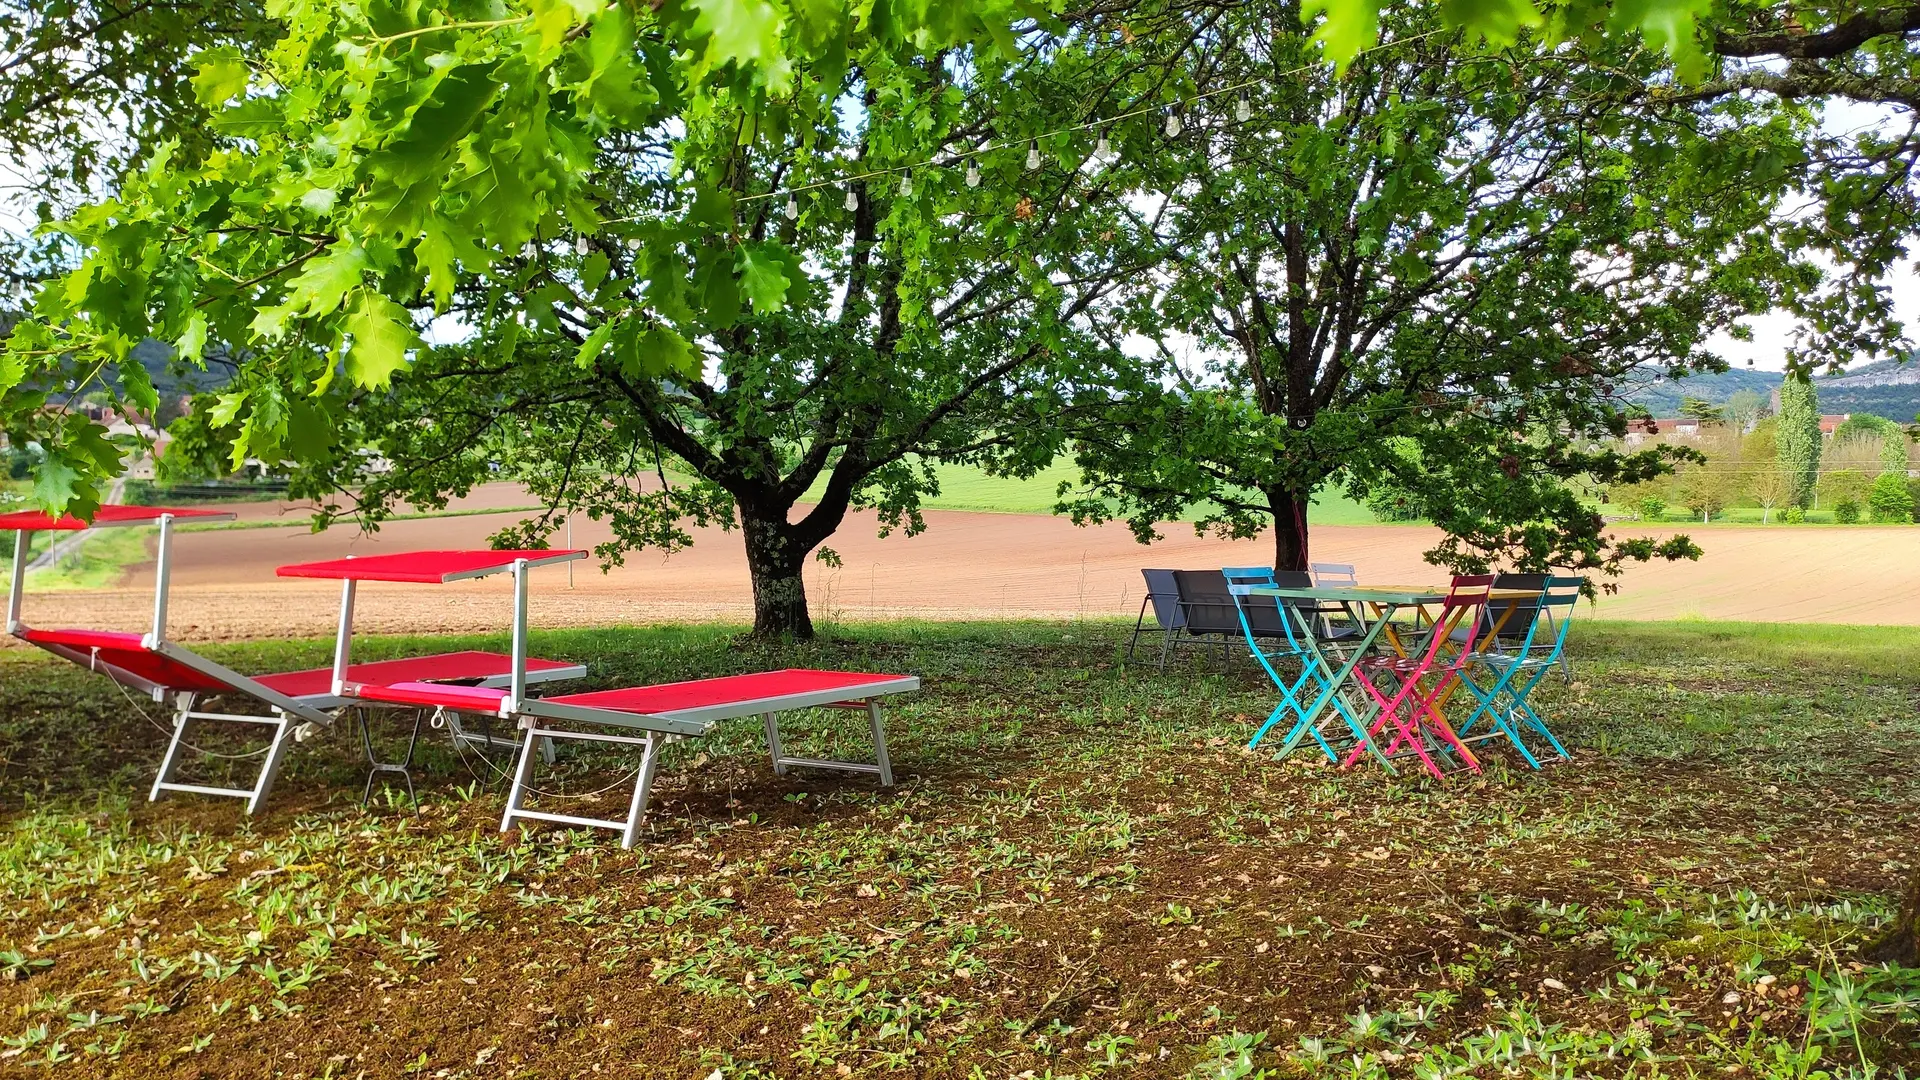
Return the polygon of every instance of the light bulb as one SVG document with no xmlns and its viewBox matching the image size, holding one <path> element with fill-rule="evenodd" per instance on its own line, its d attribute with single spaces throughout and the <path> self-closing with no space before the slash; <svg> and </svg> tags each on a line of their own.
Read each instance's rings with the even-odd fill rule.
<svg viewBox="0 0 1920 1080">
<path fill-rule="evenodd" d="M 1038 170 L 1042 165 L 1042 158 L 1036 142 L 1030 145 L 1030 150 L 1026 160 L 1026 168 L 1029 170 Z"/>
<path fill-rule="evenodd" d="M 913 185 L 910 175 L 903 174 L 900 183 L 898 193 L 900 197 L 910 197 L 913 192 Z"/>
<path fill-rule="evenodd" d="M 965 178 L 965 183 L 968 188 L 977 188 L 981 182 L 981 174 L 977 163 L 970 162 Z"/>
<path fill-rule="evenodd" d="M 856 191 L 850 187 L 847 192 L 844 203 L 845 209 L 850 212 L 857 211 L 859 207 L 859 200 Z"/>
<path fill-rule="evenodd" d="M 1167 118 L 1164 130 L 1167 137 L 1171 138 L 1178 137 L 1183 129 L 1183 123 L 1178 113 L 1170 113 Z"/>
<path fill-rule="evenodd" d="M 537 249 L 535 243 L 530 240 L 523 247 L 521 254 L 524 259 L 533 259 L 536 255 Z"/>
<path fill-rule="evenodd" d="M 799 212 L 799 207 L 796 197 L 790 196 L 786 204 L 784 212 L 787 219 L 790 221 L 797 219 Z"/>
<path fill-rule="evenodd" d="M 586 236 L 583 234 L 576 237 L 575 246 L 576 255 L 584 256 L 589 252 L 589 243 Z"/>
<path fill-rule="evenodd" d="M 1250 120 L 1252 112 L 1249 102 L 1244 98 L 1237 100 L 1235 111 L 1235 117 L 1237 121 L 1244 123 Z"/>
<path fill-rule="evenodd" d="M 1104 164 L 1113 157 L 1109 141 L 1106 137 L 1102 136 L 1098 140 L 1093 155 L 1094 160 L 1100 164 Z"/>
</svg>

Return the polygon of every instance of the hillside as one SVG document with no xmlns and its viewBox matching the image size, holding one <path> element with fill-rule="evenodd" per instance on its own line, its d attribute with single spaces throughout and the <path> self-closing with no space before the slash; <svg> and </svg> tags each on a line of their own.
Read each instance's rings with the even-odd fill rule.
<svg viewBox="0 0 1920 1080">
<path fill-rule="evenodd" d="M 1866 413 L 1909 424 L 1920 414 L 1920 358 L 1904 362 L 1882 361 L 1862 366 L 1844 374 L 1816 376 L 1815 381 L 1821 410 L 1826 413 Z M 1676 415 L 1684 397 L 1698 397 L 1719 405 L 1744 388 L 1770 395 L 1784 377 L 1778 372 L 1733 369 L 1723 373 L 1696 375 L 1678 381 L 1653 377 L 1643 386 L 1627 394 L 1628 400 L 1643 404 L 1656 416 Z"/>
</svg>

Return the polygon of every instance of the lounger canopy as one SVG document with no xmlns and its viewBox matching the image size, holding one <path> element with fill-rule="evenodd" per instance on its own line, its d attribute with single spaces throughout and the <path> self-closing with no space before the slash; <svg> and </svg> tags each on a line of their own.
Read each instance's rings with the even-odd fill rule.
<svg viewBox="0 0 1920 1080">
<path fill-rule="evenodd" d="M 355 557 L 283 566 L 275 571 L 279 576 L 289 577 L 441 584 L 511 571 L 522 562 L 530 568 L 584 559 L 588 552 L 581 550 L 434 550 Z"/>
<path fill-rule="evenodd" d="M 93 528 L 120 526 L 157 525 L 163 517 L 179 520 L 216 521 L 232 520 L 237 516 L 229 511 L 108 504 L 100 506 L 91 522 L 67 514 L 56 518 L 42 511 L 17 511 L 0 515 L 0 531 L 77 531 Z"/>
</svg>

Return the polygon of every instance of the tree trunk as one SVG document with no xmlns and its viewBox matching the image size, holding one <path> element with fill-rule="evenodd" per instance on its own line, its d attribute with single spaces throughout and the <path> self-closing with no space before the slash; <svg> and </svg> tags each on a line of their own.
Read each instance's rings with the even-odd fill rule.
<svg viewBox="0 0 1920 1080">
<path fill-rule="evenodd" d="M 1920 968 L 1920 872 L 1916 872 L 1907 885 L 1901 902 L 1900 913 L 1895 924 L 1884 937 L 1869 948 L 1866 953 L 1867 958 L 1873 961 Z"/>
<path fill-rule="evenodd" d="M 783 514 L 778 517 L 753 513 L 743 504 L 741 511 L 747 559 L 754 597 L 754 619 L 753 636 L 757 638 L 784 637 L 805 640 L 814 638 L 814 629 L 810 619 L 802 571 L 809 548 L 795 533 Z"/>
<path fill-rule="evenodd" d="M 1267 494 L 1274 522 L 1275 556 L 1274 567 L 1276 571 L 1305 571 L 1309 569 L 1309 542 L 1307 517 L 1308 499 L 1280 489 L 1271 489 Z"/>
</svg>

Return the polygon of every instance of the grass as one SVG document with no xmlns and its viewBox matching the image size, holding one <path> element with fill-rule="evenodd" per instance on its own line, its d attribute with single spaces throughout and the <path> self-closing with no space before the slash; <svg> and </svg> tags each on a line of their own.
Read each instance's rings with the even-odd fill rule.
<svg viewBox="0 0 1920 1080">
<path fill-rule="evenodd" d="M 1782 521 L 1783 510 L 1779 507 L 1767 513 L 1758 507 L 1735 506 L 1725 509 L 1715 514 L 1711 522 L 1702 522 L 1699 515 L 1688 511 L 1683 507 L 1672 507 L 1657 519 L 1647 519 L 1636 514 L 1621 519 L 1631 523 L 1706 525 L 1765 525 L 1786 527 L 1789 523 Z M 1815 509 L 1804 511 L 1803 525 L 1839 525 L 1832 509 Z M 1857 524 L 1883 527 L 1908 523 L 1872 522 L 1864 506 Z M 1616 514 L 1631 514 L 1629 508 L 1617 505 L 1597 508 Z"/>
<path fill-rule="evenodd" d="M 1061 483 L 1079 484 L 1079 469 L 1069 461 L 1057 461 L 1029 479 L 992 476 L 975 466 L 936 464 L 935 471 L 941 492 L 923 499 L 925 509 L 1024 514 L 1051 514 L 1058 498 L 1056 493 Z M 1320 525 L 1355 525 L 1378 524 L 1370 512 L 1338 489 L 1321 492 L 1310 511 L 1310 523 Z M 807 498 L 816 498 L 824 486 L 824 478 L 809 491 Z"/>
<path fill-rule="evenodd" d="M 1241 752 L 1238 746 L 1275 696 L 1244 664 L 1222 673 L 1198 663 L 1162 674 L 1123 664 L 1114 624 L 859 625 L 813 647 L 736 646 L 723 626 L 539 634 L 540 654 L 587 659 L 596 687 L 791 665 L 917 671 L 927 687 L 889 714 L 899 787 L 822 775 L 773 776 L 748 722 L 669 748 L 643 847 L 623 853 L 606 833 L 540 829 L 501 837 L 491 772 L 428 738 L 419 815 L 390 800 L 359 810 L 360 764 L 345 728 L 296 748 L 266 813 L 249 822 L 229 800 L 140 801 L 163 735 L 102 679 L 19 651 L 0 652 L 0 749 L 6 760 L 0 891 L 0 1072 L 93 1076 L 570 1076 L 605 1070 L 639 1076 L 1308 1077 L 1677 1075 L 1893 1077 L 1920 1065 L 1920 975 L 1861 965 L 1855 951 L 1889 916 L 1886 898 L 1920 860 L 1920 631 L 1590 623 L 1576 629 L 1578 682 L 1545 698 L 1577 760 L 1536 774 L 1497 764 L 1485 777 L 1436 783 Z M 789 753 L 861 754 L 857 720 L 837 714 L 793 718 Z M 241 671 L 324 663 L 325 641 L 209 648 Z M 588 792 L 617 780 L 629 762 L 588 752 L 538 782 L 549 790 Z M 366 658 L 500 640 L 368 641 Z M 613 813 L 618 791 L 579 803 L 576 812 Z"/>
<path fill-rule="evenodd" d="M 151 531 L 146 529 L 112 528 L 91 533 L 71 557 L 51 567 L 33 571 L 27 577 L 27 587 L 31 590 L 53 592 L 97 589 L 115 586 L 128 566 L 150 559 Z M 0 580 L 0 596 L 7 592 L 5 581 Z M 43 540 L 35 550 L 45 550 Z"/>
</svg>

